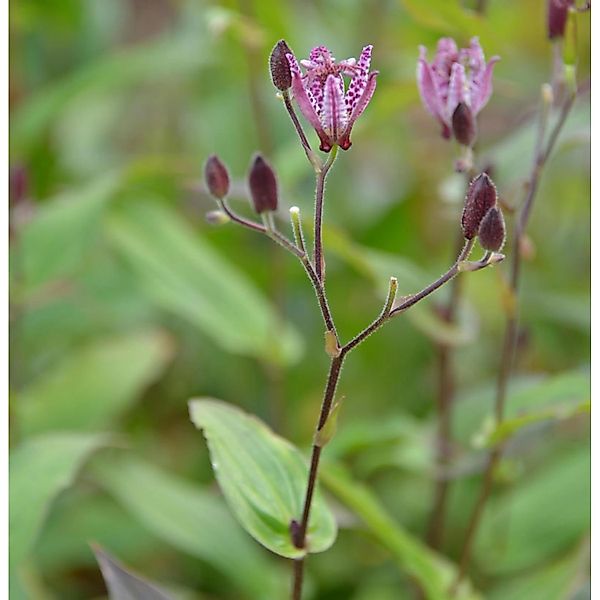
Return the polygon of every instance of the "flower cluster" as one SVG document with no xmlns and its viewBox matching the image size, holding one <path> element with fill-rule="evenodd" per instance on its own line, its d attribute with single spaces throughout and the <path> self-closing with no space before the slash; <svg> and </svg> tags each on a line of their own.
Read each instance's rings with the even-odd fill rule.
<svg viewBox="0 0 600 600">
<path fill-rule="evenodd" d="M 475 118 L 488 101 L 492 92 L 492 81 L 493 67 L 500 57 L 494 56 L 486 63 L 484 54 L 476 36 L 467 48 L 459 49 L 452 38 L 443 38 L 439 40 L 435 57 L 431 63 L 426 61 L 427 49 L 421 45 L 417 69 L 417 81 L 423 103 L 427 109 L 442 124 L 442 136 L 449 139 L 453 133 L 458 142 L 470 147 L 474 142 L 476 133 Z"/>
</svg>

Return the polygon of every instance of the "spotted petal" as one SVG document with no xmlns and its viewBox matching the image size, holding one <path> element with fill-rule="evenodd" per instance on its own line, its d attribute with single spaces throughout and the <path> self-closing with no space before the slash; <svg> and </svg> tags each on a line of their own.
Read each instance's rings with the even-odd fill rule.
<svg viewBox="0 0 600 600">
<path fill-rule="evenodd" d="M 356 106 L 366 87 L 370 65 L 373 45 L 366 45 L 363 49 L 355 69 L 355 73 L 352 79 L 346 94 L 346 105 L 350 115 Z"/>
<path fill-rule="evenodd" d="M 321 118 L 322 123 L 325 130 L 333 140 L 337 140 L 347 123 L 347 113 L 344 101 L 344 91 L 342 78 L 329 74 L 325 82 L 323 108 Z"/>
<path fill-rule="evenodd" d="M 375 90 L 378 71 L 375 71 L 369 74 L 364 92 L 356 104 L 355 108 L 349 116 L 348 122 L 346 127 L 339 139 L 338 142 L 340 146 L 343 150 L 347 150 L 351 145 L 350 136 L 352 128 L 355 122 L 365 110 L 371 99 Z"/>
</svg>

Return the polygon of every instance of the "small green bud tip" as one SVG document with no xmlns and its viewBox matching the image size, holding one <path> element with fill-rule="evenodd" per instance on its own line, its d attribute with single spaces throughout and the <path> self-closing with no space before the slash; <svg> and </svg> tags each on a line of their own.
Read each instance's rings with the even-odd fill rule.
<svg viewBox="0 0 600 600">
<path fill-rule="evenodd" d="M 264 159 L 260 154 L 256 154 L 251 166 L 248 178 L 249 187 L 252 200 L 255 211 L 259 214 L 269 211 L 273 212 L 277 210 L 278 202 L 277 180 L 275 173 L 272 168 Z"/>
<path fill-rule="evenodd" d="M 489 210 L 497 204 L 497 192 L 496 187 L 492 180 L 487 173 L 482 173 L 471 181 L 467 193 L 461 220 L 461 225 L 465 239 L 473 239 L 477 234 L 481 222 Z"/>
<path fill-rule="evenodd" d="M 292 77 L 290 67 L 286 55 L 293 53 L 283 38 L 274 46 L 269 59 L 270 72 L 272 81 L 275 87 L 282 92 L 288 90 L 292 84 Z"/>
<path fill-rule="evenodd" d="M 204 172 L 206 185 L 211 195 L 216 198 L 222 199 L 228 194 L 230 182 L 228 172 L 226 167 L 216 155 L 211 155 L 206 162 Z"/>
<path fill-rule="evenodd" d="M 496 253 L 500 251 L 504 245 L 506 236 L 505 220 L 499 207 L 493 207 L 487 212 L 480 225 L 478 234 L 480 244 L 485 250 Z"/>
<path fill-rule="evenodd" d="M 213 210 L 215 211 L 210 211 L 205 214 L 205 219 L 208 224 L 215 226 L 219 226 L 229 223 L 230 219 L 223 211 L 217 210 Z"/>
</svg>

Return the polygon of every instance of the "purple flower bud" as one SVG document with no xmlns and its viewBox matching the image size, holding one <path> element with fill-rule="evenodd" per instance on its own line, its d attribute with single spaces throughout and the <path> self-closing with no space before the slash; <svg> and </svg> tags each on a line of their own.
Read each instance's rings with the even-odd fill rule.
<svg viewBox="0 0 600 600">
<path fill-rule="evenodd" d="M 274 46 L 269 59 L 270 72 L 272 81 L 275 87 L 281 91 L 286 91 L 292 86 L 292 76 L 290 66 L 287 58 L 287 54 L 292 54 L 291 50 L 283 38 Z"/>
<path fill-rule="evenodd" d="M 270 165 L 258 153 L 253 162 L 249 174 L 249 186 L 253 204 L 256 212 L 260 214 L 267 211 L 276 211 L 278 203 L 277 182 L 275 174 Z"/>
<path fill-rule="evenodd" d="M 574 4 L 574 0 L 548 0 L 547 5 L 547 19 L 548 35 L 549 39 L 564 37 L 567 20 L 568 17 L 569 7 Z"/>
<path fill-rule="evenodd" d="M 216 198 L 221 199 L 225 197 L 229 190 L 229 175 L 226 167 L 216 155 L 212 155 L 208 159 L 205 166 L 205 179 L 206 185 L 210 193 Z"/>
<path fill-rule="evenodd" d="M 480 245 L 486 250 L 493 252 L 499 252 L 505 243 L 506 233 L 504 218 L 500 208 L 496 207 L 492 207 L 488 211 L 481 222 L 478 233 Z"/>
<path fill-rule="evenodd" d="M 466 103 L 462 102 L 457 105 L 457 106 L 452 116 L 452 130 L 457 141 L 464 146 L 471 147 L 474 143 L 477 136 L 476 121 L 472 111 Z"/>
<path fill-rule="evenodd" d="M 472 239 L 477 235 L 481 222 L 489 210 L 496 206 L 497 198 L 496 186 L 491 179 L 486 173 L 482 173 L 471 181 L 467 193 L 461 221 L 463 233 L 466 239 Z"/>
</svg>

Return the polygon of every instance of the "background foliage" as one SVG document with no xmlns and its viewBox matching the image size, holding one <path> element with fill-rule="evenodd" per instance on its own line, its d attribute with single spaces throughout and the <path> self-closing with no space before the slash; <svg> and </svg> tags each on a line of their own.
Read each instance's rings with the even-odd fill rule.
<svg viewBox="0 0 600 600">
<path fill-rule="evenodd" d="M 339 58 L 356 55 L 365 43 L 374 43 L 374 65 L 381 73 L 375 98 L 354 133 L 354 147 L 339 160 L 329 180 L 326 216 L 328 286 L 339 329 L 347 340 L 378 312 L 389 274 L 398 276 L 402 295 L 446 268 L 454 241 L 463 190 L 463 180 L 451 172 L 458 148 L 440 139 L 438 128 L 419 103 L 414 74 L 418 43 L 433 48 L 440 35 L 453 35 L 461 44 L 477 33 L 488 55 L 499 54 L 493 99 L 480 116 L 480 158 L 493 163 L 499 191 L 508 203 L 518 201 L 534 148 L 533 121 L 540 88 L 551 72 L 551 48 L 545 37 L 543 0 L 489 0 L 485 19 L 454 0 L 205 1 L 201 0 L 22 0 L 11 3 L 11 168 L 17 182 L 24 173 L 27 191 L 11 190 L 11 598 L 74 599 L 104 596 L 105 590 L 89 541 L 95 541 L 125 564 L 155 580 L 177 598 L 283 598 L 289 566 L 253 542 L 236 524 L 216 489 L 204 441 L 188 419 L 187 400 L 195 395 L 220 398 L 255 414 L 302 449 L 309 445 L 327 365 L 320 319 L 311 290 L 297 262 L 264 239 L 232 226 L 211 230 L 202 217 L 212 206 L 199 181 L 203 160 L 215 151 L 231 166 L 241 211 L 246 204 L 243 178 L 253 152 L 260 148 L 278 168 L 283 208 L 297 203 L 308 216 L 312 202 L 312 177 L 284 111 L 273 92 L 265 65 L 271 46 L 283 36 L 300 55 L 325 42 Z M 432 308 L 436 300 L 387 326 L 351 356 L 339 390 L 345 397 L 338 435 L 328 450 L 323 482 L 341 530 L 333 548 L 310 559 L 308 597 L 383 600 L 415 596 L 414 579 L 435 586 L 448 564 L 421 544 L 432 498 L 436 338 L 458 343 L 457 453 L 445 552 L 454 561 L 478 487 L 484 450 L 476 444 L 490 410 L 504 322 L 502 266 L 469 276 L 460 331 L 443 329 Z M 523 331 L 509 405 L 514 427 L 533 419 L 513 437 L 477 544 L 470 578 L 484 598 L 545 600 L 588 597 L 589 437 L 587 413 L 576 408 L 589 400 L 589 96 L 583 92 L 545 175 L 530 231 L 531 245 L 523 283 Z M 589 74 L 589 32 L 586 18 L 581 19 L 579 81 L 585 88 Z"/>
</svg>

